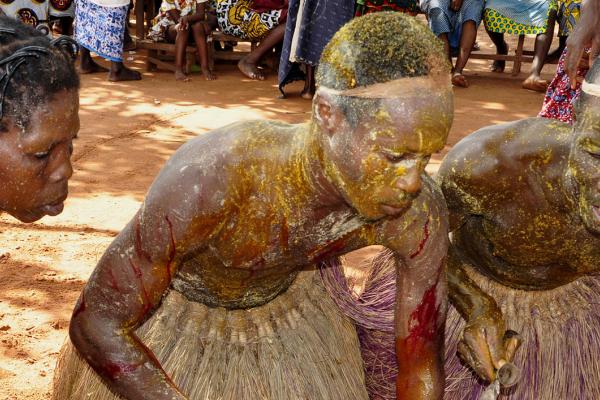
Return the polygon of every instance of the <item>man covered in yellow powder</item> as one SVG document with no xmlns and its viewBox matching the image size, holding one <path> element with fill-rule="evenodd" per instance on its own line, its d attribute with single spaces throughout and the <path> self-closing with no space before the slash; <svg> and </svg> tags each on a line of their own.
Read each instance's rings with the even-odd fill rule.
<svg viewBox="0 0 600 400">
<path fill-rule="evenodd" d="M 56 372 L 54 399 L 114 399 L 119 395 L 127 399 L 368 399 L 357 340 L 353 325 L 340 314 L 315 275 L 313 265 L 367 245 L 385 244 L 397 258 L 396 351 L 401 368 L 396 381 L 399 400 L 442 399 L 444 383 L 442 346 L 446 308 L 445 258 L 447 247 L 447 217 L 442 195 L 423 171 L 431 154 L 443 148 L 451 125 L 453 110 L 449 66 L 440 43 L 421 22 L 396 13 L 379 13 L 353 20 L 339 31 L 325 49 L 319 67 L 312 119 L 305 124 L 290 125 L 272 121 L 241 122 L 204 134 L 182 146 L 160 172 L 137 213 L 104 254 L 78 300 L 70 325 L 71 344 L 64 350 Z"/>
<path fill-rule="evenodd" d="M 523 370 L 521 380 L 504 398 L 518 400 L 572 399 L 588 400 L 600 398 L 600 341 L 598 335 L 600 328 L 600 281 L 598 274 L 600 267 L 600 58 L 596 60 L 582 85 L 582 91 L 575 107 L 576 121 L 573 126 L 545 118 L 532 118 L 484 128 L 464 138 L 451 150 L 441 164 L 438 177 L 450 211 L 451 246 L 449 253 L 449 276 L 450 298 L 456 310 L 449 313 L 447 342 L 449 357 L 446 370 L 450 384 L 446 399 L 478 398 L 483 389 L 481 382 L 459 363 L 454 354 L 456 349 L 481 378 L 492 381 L 505 361 L 510 360 L 512 351 L 507 351 L 504 336 L 506 328 L 519 332 L 523 342 L 514 363 Z"/>
</svg>

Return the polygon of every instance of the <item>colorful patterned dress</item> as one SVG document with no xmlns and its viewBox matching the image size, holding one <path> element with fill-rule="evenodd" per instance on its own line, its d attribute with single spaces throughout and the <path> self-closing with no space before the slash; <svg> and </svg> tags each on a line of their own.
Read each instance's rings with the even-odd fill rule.
<svg viewBox="0 0 600 400">
<path fill-rule="evenodd" d="M 280 8 L 261 11 L 256 11 L 254 0 L 216 0 L 216 12 L 219 28 L 222 32 L 242 39 L 259 40 L 266 36 L 269 32 L 281 23 L 284 23 L 286 19 L 288 4 L 282 2 Z"/>
<path fill-rule="evenodd" d="M 420 12 L 420 9 L 417 0 L 357 0 L 356 5 L 355 16 L 361 16 L 369 13 L 383 11 L 397 11 L 409 14 L 414 16 Z"/>
<path fill-rule="evenodd" d="M 169 11 L 174 10 L 179 10 L 181 17 L 195 13 L 197 5 L 208 2 L 208 0 L 163 0 L 161 6 L 157 15 L 152 22 L 153 25 L 148 34 L 149 38 L 155 41 L 165 41 L 168 27 L 177 24 L 179 21 L 172 20 L 169 15 Z"/>
<path fill-rule="evenodd" d="M 564 65 L 567 49 L 565 49 L 562 54 L 558 65 L 556 74 L 549 86 L 547 90 L 542 108 L 538 116 L 546 118 L 555 119 L 572 124 L 575 122 L 574 103 L 581 93 L 581 83 L 577 81 L 575 89 L 571 89 L 570 80 L 566 73 Z M 583 78 L 587 73 L 590 68 L 578 68 L 577 72 L 577 76 Z M 585 51 L 589 53 L 590 48 Z"/>
<path fill-rule="evenodd" d="M 485 5 L 484 16 L 484 22 L 486 29 L 491 32 L 513 34 L 517 35 L 534 34 L 541 34 L 546 32 L 549 18 L 552 11 L 557 11 L 558 7 L 557 0 L 487 0 Z"/>
<path fill-rule="evenodd" d="M 559 24 L 559 31 L 558 35 L 564 37 L 568 36 L 573 30 L 578 21 L 580 16 L 581 0 L 566 0 L 560 2 L 559 16 L 558 20 Z"/>
</svg>

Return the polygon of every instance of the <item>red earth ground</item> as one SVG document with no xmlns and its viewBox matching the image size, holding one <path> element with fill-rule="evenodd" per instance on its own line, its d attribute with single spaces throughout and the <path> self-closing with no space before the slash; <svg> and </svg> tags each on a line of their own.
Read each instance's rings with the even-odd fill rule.
<svg viewBox="0 0 600 400">
<path fill-rule="evenodd" d="M 310 118 L 310 102 L 299 98 L 300 84 L 295 82 L 288 91 L 297 93 L 286 100 L 278 99 L 275 73 L 262 83 L 242 78 L 234 65 L 217 65 L 218 79 L 209 83 L 196 73 L 190 83 L 175 82 L 170 72 L 145 73 L 140 82 L 109 83 L 104 75 L 83 75 L 81 94 L 81 128 L 73 156 L 74 173 L 65 210 L 59 217 L 47 217 L 33 224 L 23 224 L 7 216 L 0 217 L 0 399 L 49 400 L 54 367 L 59 349 L 65 340 L 71 311 L 80 291 L 105 248 L 136 211 L 154 177 L 168 157 L 186 140 L 207 131 L 243 119 L 264 118 L 296 123 Z M 472 87 L 455 90 L 455 119 L 446 150 L 464 136 L 483 126 L 537 115 L 544 95 L 520 89 L 520 83 L 525 75 L 516 78 L 507 73 L 501 75 L 487 72 L 488 61 L 473 60 L 465 71 Z M 127 54 L 127 63 L 143 71 L 144 59 L 141 51 Z M 364 262 L 376 250 L 372 248 L 350 255 L 350 265 Z M 484 34 L 479 36 L 482 49 L 488 53 L 492 49 Z M 444 154 L 434 156 L 429 171 L 434 172 Z M 556 66 L 546 66 L 543 77 L 550 78 Z"/>
</svg>

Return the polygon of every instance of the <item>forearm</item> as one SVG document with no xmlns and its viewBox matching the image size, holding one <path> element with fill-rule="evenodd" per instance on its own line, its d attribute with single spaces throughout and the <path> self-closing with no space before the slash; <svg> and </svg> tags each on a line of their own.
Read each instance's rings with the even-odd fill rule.
<svg viewBox="0 0 600 400">
<path fill-rule="evenodd" d="M 468 275 L 463 268 L 464 261 L 462 259 L 459 251 L 451 244 L 448 253 L 448 269 L 447 273 L 448 279 L 449 297 L 450 301 L 464 319 L 468 321 L 473 317 L 486 314 L 487 315 L 501 318 L 500 312 L 494 299 L 485 293 Z"/>
<path fill-rule="evenodd" d="M 154 356 L 139 340 L 134 333 L 126 329 L 117 328 L 114 323 L 105 321 L 94 321 L 85 316 L 75 315 L 72 319 L 69 332 L 71 340 L 79 352 L 96 372 L 100 375 L 111 390 L 129 400 L 182 400 L 186 398 L 178 390 L 163 370 Z"/>
<path fill-rule="evenodd" d="M 447 244 L 446 222 L 434 219 L 431 215 L 425 229 L 428 233 L 423 236 L 416 250 L 412 252 L 404 260 L 405 267 L 398 270 L 398 280 L 396 322 L 396 352 L 399 369 L 397 380 L 397 399 L 426 400 L 442 399 L 444 386 L 443 351 L 444 326 L 447 306 L 446 302 L 447 288 L 445 269 L 445 260 Z"/>
</svg>

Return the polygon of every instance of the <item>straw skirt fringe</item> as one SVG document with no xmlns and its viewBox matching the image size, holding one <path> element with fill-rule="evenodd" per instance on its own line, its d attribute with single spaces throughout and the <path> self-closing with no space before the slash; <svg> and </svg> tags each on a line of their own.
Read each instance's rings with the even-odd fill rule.
<svg viewBox="0 0 600 400">
<path fill-rule="evenodd" d="M 349 399 L 366 400 L 368 396 L 365 387 L 363 369 L 358 340 L 353 324 L 343 316 L 324 290 L 318 276 L 312 271 L 300 272 L 290 289 L 265 305 L 247 310 L 227 310 L 223 308 L 213 308 L 188 300 L 178 292 L 172 290 L 152 317 L 137 330 L 137 335 L 153 351 L 165 370 L 190 400 L 245 400 L 270 399 L 275 400 L 318 399 L 345 400 Z M 55 375 L 53 400 L 112 400 L 120 398 L 111 393 L 95 373 L 80 356 L 69 341 L 62 349 Z"/>
<path fill-rule="evenodd" d="M 556 289 L 539 291 L 526 291 L 513 289 L 500 284 L 468 268 L 467 271 L 483 290 L 494 298 L 503 311 L 507 327 L 522 334 L 523 342 L 515 357 L 514 363 L 522 370 L 521 381 L 513 388 L 499 397 L 504 400 L 596 400 L 600 398 L 600 276 L 585 277 Z M 456 353 L 456 347 L 465 324 L 459 314 L 452 308 L 449 312 L 446 328 L 446 367 L 447 383 L 445 399 L 454 400 L 477 400 L 484 387 L 467 368 L 461 365 Z"/>
</svg>

